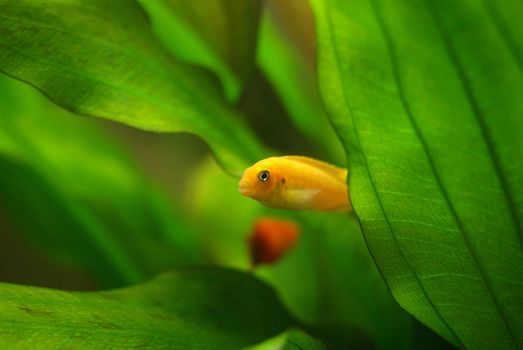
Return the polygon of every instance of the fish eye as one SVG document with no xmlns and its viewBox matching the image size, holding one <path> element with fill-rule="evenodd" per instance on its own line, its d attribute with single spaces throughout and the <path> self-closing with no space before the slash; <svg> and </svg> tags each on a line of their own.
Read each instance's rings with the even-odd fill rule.
<svg viewBox="0 0 523 350">
<path fill-rule="evenodd" d="M 267 170 L 262 170 L 258 175 L 259 180 L 263 182 L 267 182 L 270 177 L 270 172 Z"/>
</svg>

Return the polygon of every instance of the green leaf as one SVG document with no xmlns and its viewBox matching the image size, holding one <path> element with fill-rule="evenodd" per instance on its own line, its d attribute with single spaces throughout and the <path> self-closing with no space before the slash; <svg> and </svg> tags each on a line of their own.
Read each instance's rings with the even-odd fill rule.
<svg viewBox="0 0 523 350">
<path fill-rule="evenodd" d="M 298 329 L 291 329 L 285 333 L 281 334 L 276 337 L 267 340 L 260 344 L 243 349 L 244 350 L 314 350 L 325 350 L 326 348 L 319 340 L 315 339 L 308 334 Z"/>
<path fill-rule="evenodd" d="M 106 348 L 182 349 L 189 348 L 214 349 L 236 349 L 257 343 L 274 336 L 293 326 L 293 321 L 282 307 L 273 291 L 266 285 L 250 275 L 232 270 L 213 268 L 192 268 L 171 272 L 145 284 L 122 289 L 98 292 L 68 292 L 34 287 L 0 284 L 0 347 L 12 349 L 26 349 L 73 348 L 77 349 Z"/>
<path fill-rule="evenodd" d="M 170 6 L 176 14 L 183 17 L 201 36 L 227 64 L 234 73 L 243 80 L 249 77 L 252 73 L 256 48 L 257 30 L 261 7 L 261 0 L 246 1 L 242 0 L 207 0 L 204 7 L 199 3 L 181 0 L 161 0 Z"/>
<path fill-rule="evenodd" d="M 27 236 L 31 236 L 33 241 L 55 258 L 85 268 L 93 275 L 97 277 L 103 286 L 135 283 L 143 279 L 143 274 L 120 244 L 114 240 L 106 229 L 91 212 L 77 203 L 72 202 L 62 193 L 40 175 L 22 164 L 8 158 L 0 157 L 0 197 L 12 223 L 18 228 L 23 230 Z M 75 234 L 65 234 L 66 230 L 69 230 Z"/>
<path fill-rule="evenodd" d="M 516 1 L 494 2 L 409 0 L 395 3 L 378 0 L 314 0 L 319 36 L 319 65 L 321 90 L 332 120 L 345 145 L 350 165 L 350 194 L 354 208 L 360 219 L 368 246 L 391 291 L 400 305 L 453 343 L 468 348 L 523 348 L 523 159 L 520 154 L 523 149 L 523 63 L 522 56 L 523 32 L 518 20 L 523 14 L 523 3 Z"/>
<path fill-rule="evenodd" d="M 0 160 L 0 198 L 3 210 L 7 211 L 10 224 L 34 245 L 61 262 L 71 264 L 86 270 L 104 287 L 119 286 L 137 282 L 178 265 L 196 261 L 198 245 L 191 230 L 180 216 L 136 168 L 127 155 L 119 150 L 120 145 L 108 141 L 108 135 L 102 132 L 94 120 L 75 118 L 44 99 L 34 90 L 12 79 L 0 77 Z"/>
<path fill-rule="evenodd" d="M 261 9 L 261 0 L 209 0 L 203 5 L 197 2 L 181 0 L 145 0 L 140 2 L 152 17 L 155 31 L 168 48 L 180 59 L 209 68 L 220 77 L 228 97 L 232 100 L 236 100 L 241 92 L 241 85 L 253 74 L 257 37 L 258 25 Z"/>
<path fill-rule="evenodd" d="M 109 119 L 147 130 L 161 132 L 187 131 L 198 135 L 205 139 L 224 168 L 231 173 L 238 174 L 243 168 L 261 157 L 263 150 L 239 117 L 225 102 L 209 77 L 200 70 L 182 63 L 169 56 L 153 35 L 142 9 L 132 0 L 101 1 L 17 0 L 0 0 L 0 71 L 32 84 L 61 106 L 78 114 Z"/>
<path fill-rule="evenodd" d="M 327 349 L 320 341 L 313 338 L 301 331 L 295 330 L 288 333 L 286 342 L 282 350 L 325 350 Z"/>
</svg>

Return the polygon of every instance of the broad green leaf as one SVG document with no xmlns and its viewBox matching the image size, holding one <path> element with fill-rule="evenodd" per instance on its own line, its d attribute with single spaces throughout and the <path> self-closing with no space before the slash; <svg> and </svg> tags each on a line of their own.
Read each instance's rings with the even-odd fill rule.
<svg viewBox="0 0 523 350">
<path fill-rule="evenodd" d="M 81 349 L 104 348 L 183 349 L 236 349 L 254 344 L 276 335 L 293 326 L 293 320 L 282 307 L 275 294 L 268 286 L 248 274 L 226 269 L 212 268 L 189 268 L 166 274 L 147 283 L 127 288 L 100 292 L 68 292 L 42 288 L 4 284 L 0 284 L 0 347 L 12 349 L 29 349 L 70 348 Z"/>
<path fill-rule="evenodd" d="M 179 58 L 208 68 L 215 72 L 221 79 L 228 97 L 233 100 L 237 99 L 244 81 L 250 78 L 253 72 L 258 25 L 261 7 L 261 0 L 207 0 L 204 5 L 198 2 L 182 0 L 142 0 L 141 3 L 151 16 L 153 21 L 155 31 L 170 50 Z"/>
<path fill-rule="evenodd" d="M 153 35 L 142 9 L 132 0 L 101 1 L 17 0 L 0 0 L 0 71 L 29 83 L 45 93 L 49 98 L 63 107 L 81 115 L 94 116 L 109 119 L 147 130 L 159 132 L 187 131 L 201 136 L 210 146 L 220 163 L 230 173 L 238 174 L 247 165 L 260 158 L 264 152 L 237 114 L 230 108 L 207 75 L 200 70 L 182 63 L 170 56 Z"/>
<path fill-rule="evenodd" d="M 518 19 L 523 15 L 523 3 L 516 1 L 452 1 L 408 0 L 397 2 L 378 0 L 313 0 L 319 34 L 319 65 L 321 90 L 332 120 L 345 145 L 350 167 L 350 195 L 371 252 L 391 291 L 400 305 L 453 343 L 466 348 L 523 348 L 523 157 L 523 64 L 522 56 L 523 32 Z"/>
<path fill-rule="evenodd" d="M 0 168 L 0 201 L 3 210 L 9 213 L 9 221 L 32 243 L 45 251 L 54 258 L 87 270 L 103 287 L 111 287 L 134 283 L 178 265 L 196 261 L 198 245 L 188 226 L 180 216 L 137 169 L 124 153 L 120 151 L 118 145 L 107 140 L 108 136 L 95 125 L 93 120 L 74 118 L 44 99 L 32 89 L 12 79 L 0 77 Z"/>
</svg>

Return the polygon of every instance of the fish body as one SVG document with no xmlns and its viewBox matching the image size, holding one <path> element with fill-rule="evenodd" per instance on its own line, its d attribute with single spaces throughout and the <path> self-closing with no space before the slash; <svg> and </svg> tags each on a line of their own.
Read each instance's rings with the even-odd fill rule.
<svg viewBox="0 0 523 350">
<path fill-rule="evenodd" d="M 311 158 L 300 156 L 284 156 L 280 157 L 272 157 L 261 160 L 245 170 L 240 181 L 239 188 L 240 193 L 256 200 L 264 205 L 272 208 L 292 210 L 335 211 L 347 211 L 351 209 L 348 196 L 348 189 L 346 181 L 347 170 Z"/>
</svg>

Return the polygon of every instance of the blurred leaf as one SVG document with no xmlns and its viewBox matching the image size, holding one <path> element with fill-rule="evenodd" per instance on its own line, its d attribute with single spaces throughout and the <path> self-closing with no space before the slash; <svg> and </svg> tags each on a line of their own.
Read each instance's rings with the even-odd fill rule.
<svg viewBox="0 0 523 350">
<path fill-rule="evenodd" d="M 205 242 L 208 262 L 246 269 L 250 268 L 247 240 L 252 231 L 256 219 L 267 216 L 284 218 L 299 223 L 301 233 L 297 245 L 274 265 L 255 269 L 255 273 L 271 284 L 278 292 L 287 308 L 303 322 L 311 325 L 317 332 L 342 348 L 361 341 L 362 332 L 371 337 L 376 346 L 381 349 L 405 348 L 410 344 L 411 318 L 395 302 L 388 291 L 369 254 L 355 218 L 346 214 L 278 211 L 267 208 L 252 200 L 241 196 L 237 190 L 237 180 L 228 177 L 214 164 L 206 164 L 194 177 L 193 202 L 190 208 L 194 215 L 192 219 L 200 229 L 201 241 Z M 234 209 L 234 220 L 229 216 Z"/>
<path fill-rule="evenodd" d="M 3 209 L 10 213 L 10 220 L 35 244 L 60 260 L 74 264 L 88 270 L 105 287 L 118 286 L 137 282 L 174 266 L 196 261 L 198 254 L 194 235 L 182 219 L 137 170 L 125 154 L 118 150 L 118 145 L 108 141 L 105 135 L 95 128 L 91 120 L 74 118 L 47 102 L 32 89 L 11 79 L 0 77 L 0 93 L 3 97 L 0 101 L 0 139 L 0 201 Z"/>
<path fill-rule="evenodd" d="M 280 98 L 267 77 L 258 67 L 253 76 L 246 85 L 243 94 L 238 102 L 237 107 L 246 118 L 249 125 L 255 132 L 258 138 L 262 139 L 267 146 L 274 150 L 278 150 L 279 154 L 307 154 L 321 159 L 323 148 L 318 146 L 314 140 L 309 138 L 296 126 L 294 121 L 289 115 Z"/>
<path fill-rule="evenodd" d="M 212 70 L 220 76 L 228 97 L 235 100 L 241 91 L 241 86 L 253 73 L 259 19 L 261 7 L 261 0 L 207 0 L 204 5 L 198 2 L 182 0 L 142 0 L 142 5 L 147 9 L 153 20 L 155 31 L 170 50 L 178 57 L 186 61 L 204 66 Z"/>
<path fill-rule="evenodd" d="M 217 263 L 236 268 L 246 268 L 250 265 L 249 255 L 247 251 L 247 237 L 250 233 L 250 227 L 257 215 L 260 215 L 260 205 L 253 201 L 245 201 L 238 191 L 238 180 L 225 175 L 212 159 L 208 159 L 192 176 L 192 182 L 189 186 L 188 192 L 190 196 L 187 200 L 189 218 L 200 234 L 200 241 L 203 242 L 206 258 L 206 262 Z M 234 208 L 234 217 L 231 218 L 231 208 Z"/>
<path fill-rule="evenodd" d="M 15 161 L 0 157 L 0 201 L 14 224 L 30 234 L 37 243 L 55 257 L 85 267 L 105 285 L 114 285 L 134 283 L 143 279 L 142 273 L 130 257 L 110 235 L 99 221 L 85 208 L 69 200 L 55 187 L 29 168 Z M 70 234 L 65 234 L 68 229 Z"/>
<path fill-rule="evenodd" d="M 267 340 L 260 344 L 243 349 L 246 350 L 295 350 L 293 349 L 301 350 L 325 350 L 326 348 L 320 341 L 313 338 L 309 335 L 301 330 L 295 329 L 291 329 L 285 333 L 281 334 L 276 337 Z"/>
<path fill-rule="evenodd" d="M 282 350 L 326 350 L 327 348 L 319 341 L 300 331 L 296 330 L 289 332 L 285 345 Z"/>
<path fill-rule="evenodd" d="M 287 333 L 284 333 L 280 334 L 275 337 L 265 340 L 261 343 L 245 348 L 242 349 L 245 350 L 281 350 L 285 343 L 287 337 Z"/>
<path fill-rule="evenodd" d="M 330 125 L 320 98 L 317 88 L 315 71 L 313 69 L 285 36 L 272 14 L 267 9 L 262 17 L 259 38 L 259 44 L 257 61 L 263 71 L 270 81 L 273 87 L 278 93 L 284 106 L 296 128 L 309 138 L 315 142 L 315 151 L 320 156 L 328 157 L 328 161 L 342 165 L 343 157 L 343 150 L 339 141 Z M 290 26 L 298 19 L 294 18 L 292 20 L 287 19 Z M 303 1 L 301 6 L 305 6 Z"/>
<path fill-rule="evenodd" d="M 379 0 L 319 0 L 314 2 L 319 32 L 320 54 L 320 82 L 323 97 L 348 153 L 350 168 L 351 199 L 362 225 L 369 249 L 396 299 L 407 310 L 453 343 L 466 348 L 523 348 L 523 156 L 523 99 L 522 28 L 518 22 L 523 13 L 523 3 L 516 1 L 497 2 L 412 0 L 393 3 Z"/>
<path fill-rule="evenodd" d="M 5 348 L 25 348 L 38 349 L 61 348 L 89 349 L 94 348 L 129 348 L 138 347 L 148 349 L 170 348 L 235 349 L 256 343 L 280 333 L 293 326 L 293 321 L 282 307 L 275 294 L 268 286 L 247 274 L 231 270 L 215 268 L 193 268 L 176 271 L 162 276 L 146 284 L 118 290 L 95 292 L 68 292 L 34 287 L 0 284 L 0 335 L 0 347 Z"/>
<path fill-rule="evenodd" d="M 109 2 L 97 0 L 87 2 L 79 0 L 64 1 L 54 0 L 0 0 L 0 70 L 19 79 L 28 82 L 42 91 L 53 101 L 78 114 L 106 118 L 151 131 L 164 132 L 185 131 L 197 134 L 207 141 L 223 168 L 237 175 L 243 168 L 261 157 L 263 150 L 235 112 L 231 110 L 207 75 L 170 57 L 152 34 L 146 17 L 140 7 L 132 0 L 118 0 Z"/>
</svg>

